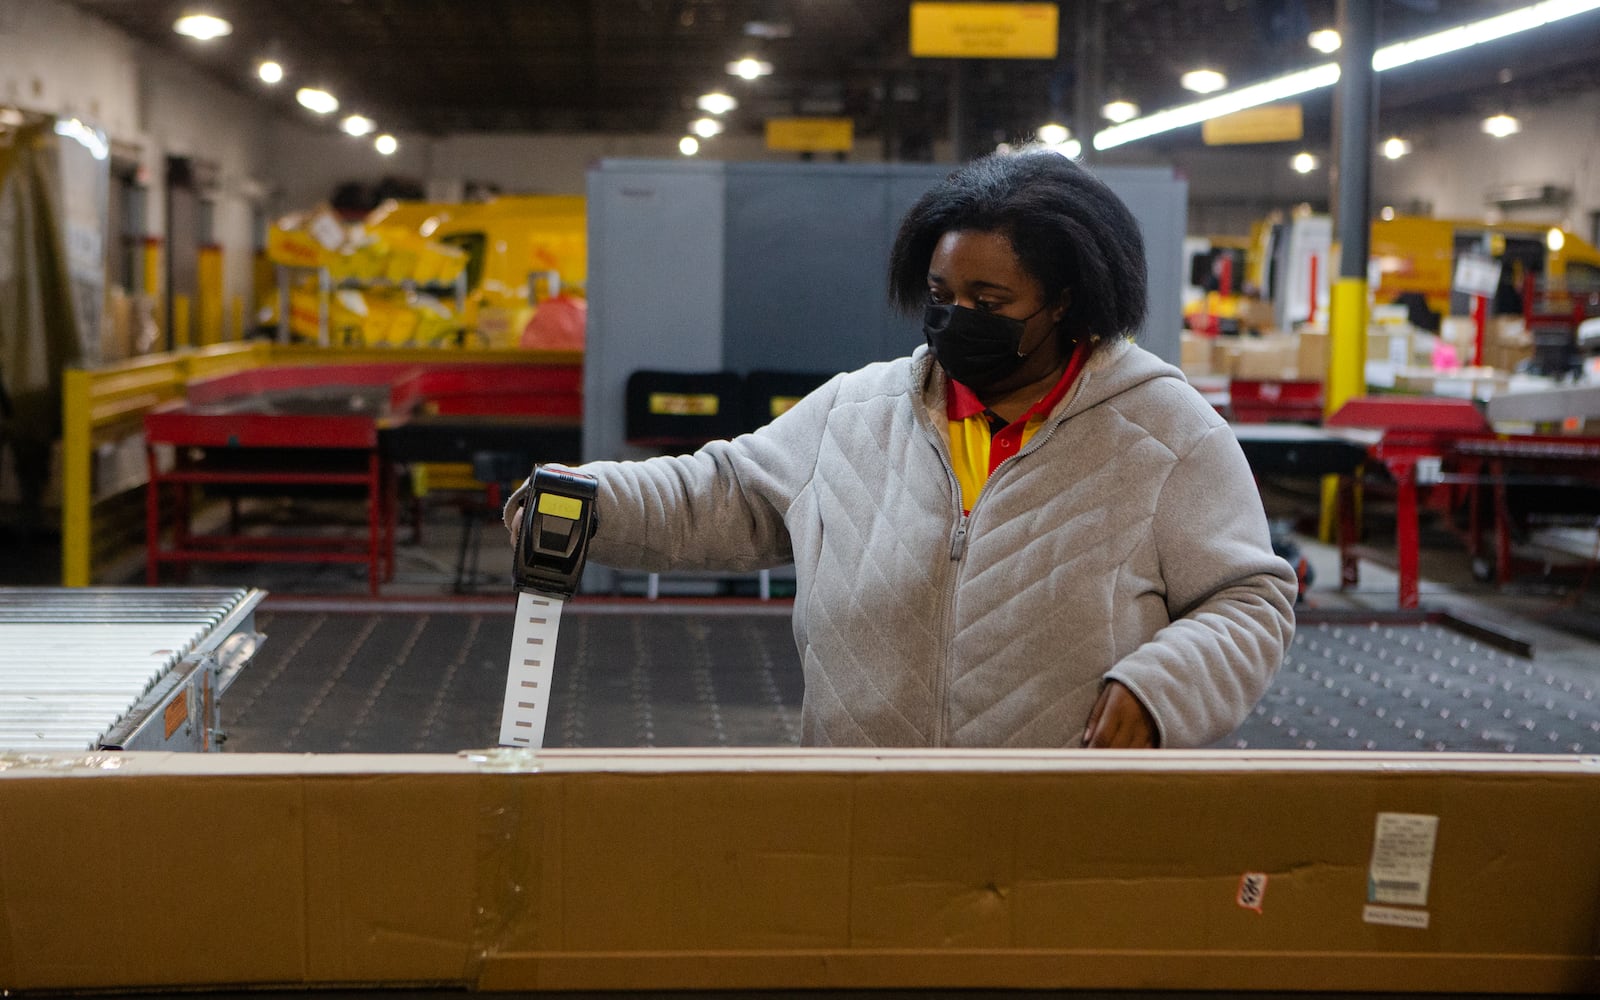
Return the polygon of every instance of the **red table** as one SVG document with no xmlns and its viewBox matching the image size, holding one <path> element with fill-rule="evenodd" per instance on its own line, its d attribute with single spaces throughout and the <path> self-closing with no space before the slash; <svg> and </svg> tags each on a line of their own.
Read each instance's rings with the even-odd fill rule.
<svg viewBox="0 0 1600 1000">
<path fill-rule="evenodd" d="M 1493 437 L 1487 420 L 1470 401 L 1460 399 L 1379 396 L 1352 399 L 1326 420 L 1326 427 L 1375 431 L 1379 435 L 1368 446 L 1369 455 L 1385 467 L 1396 487 L 1396 548 L 1400 608 L 1410 609 L 1418 606 L 1419 523 L 1419 465 L 1427 463 L 1434 467 L 1426 477 L 1427 485 L 1442 482 L 1437 474 L 1462 439 Z M 1358 580 L 1359 552 L 1355 519 L 1355 476 L 1340 477 L 1339 504 L 1339 539 L 1342 586 L 1353 586 Z"/>
<path fill-rule="evenodd" d="M 384 434 L 443 417 L 453 420 L 452 435 L 460 437 L 459 421 L 486 418 L 496 421 L 499 433 L 548 432 L 552 425 L 574 437 L 581 414 L 581 367 L 458 362 L 433 365 L 406 363 L 269 367 L 189 384 L 186 397 L 145 416 L 149 481 L 146 499 L 147 583 L 158 583 L 162 564 L 184 566 L 197 562 L 260 562 L 367 563 L 370 591 L 375 595 L 394 571 L 395 505 L 394 465 L 382 446 Z M 236 498 L 240 492 L 351 490 L 364 499 L 368 512 L 362 537 L 304 533 L 248 535 L 239 530 Z M 198 534 L 192 528 L 191 493 L 197 485 L 232 494 L 231 516 L 225 532 Z M 422 461 L 428 436 L 409 436 L 406 458 Z M 164 536 L 163 521 L 171 520 L 170 545 Z M 171 518 L 163 518 L 163 502 L 170 503 Z M 171 448 L 170 467 L 161 457 Z"/>
</svg>

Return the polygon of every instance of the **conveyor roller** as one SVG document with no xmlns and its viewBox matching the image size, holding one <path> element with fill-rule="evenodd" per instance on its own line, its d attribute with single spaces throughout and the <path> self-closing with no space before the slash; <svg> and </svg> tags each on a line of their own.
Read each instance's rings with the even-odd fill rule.
<svg viewBox="0 0 1600 1000">
<path fill-rule="evenodd" d="M 261 637 L 254 632 L 254 611 L 264 594 L 258 590 L 105 588 L 0 588 L 0 750 L 212 749 L 220 696 L 253 653 Z"/>
</svg>

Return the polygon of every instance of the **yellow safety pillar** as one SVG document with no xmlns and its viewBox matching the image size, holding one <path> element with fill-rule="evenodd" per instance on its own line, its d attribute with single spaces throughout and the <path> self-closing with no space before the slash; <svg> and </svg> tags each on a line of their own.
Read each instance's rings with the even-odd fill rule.
<svg viewBox="0 0 1600 1000">
<path fill-rule="evenodd" d="M 92 440 L 92 415 L 90 407 L 90 373 L 85 370 L 68 368 L 63 374 L 62 391 L 63 416 L 61 453 L 62 469 L 62 496 L 61 581 L 64 587 L 85 587 L 91 583 Z"/>
<path fill-rule="evenodd" d="M 193 343 L 191 323 L 191 300 L 187 294 L 174 294 L 172 298 L 172 319 L 171 344 L 173 351 L 190 347 Z"/>
<path fill-rule="evenodd" d="M 164 350 L 170 347 L 166 335 L 167 315 L 163 305 L 163 281 L 162 242 L 160 237 L 146 236 L 143 241 L 141 250 L 142 278 L 141 290 L 147 301 L 160 333 L 157 341 Z"/>
<path fill-rule="evenodd" d="M 224 297 L 223 280 L 223 252 L 220 245 L 208 244 L 199 248 L 197 260 L 197 289 L 196 302 L 198 343 L 203 345 L 216 344 L 223 340 Z"/>
<path fill-rule="evenodd" d="M 1336 159 L 1332 178 L 1332 201 L 1336 208 L 1334 238 L 1340 245 L 1338 278 L 1332 283 L 1329 322 L 1329 362 L 1324 384 L 1325 414 L 1332 415 L 1352 397 L 1364 395 L 1368 289 L 1366 279 L 1370 240 L 1370 187 L 1373 113 L 1376 91 L 1371 62 L 1376 33 L 1376 0 L 1338 0 L 1337 15 L 1340 38 L 1340 76 L 1335 95 L 1335 123 Z M 1319 534 L 1324 542 L 1333 540 L 1337 489 L 1336 477 L 1324 477 Z"/>
</svg>

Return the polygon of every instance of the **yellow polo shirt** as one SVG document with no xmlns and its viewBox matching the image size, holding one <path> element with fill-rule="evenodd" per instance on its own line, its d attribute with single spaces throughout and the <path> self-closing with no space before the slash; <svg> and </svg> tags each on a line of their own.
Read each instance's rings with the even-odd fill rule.
<svg viewBox="0 0 1600 1000">
<path fill-rule="evenodd" d="M 1003 461 L 1019 452 L 1053 409 L 1067 393 L 1083 367 L 1086 352 L 1078 349 L 1073 355 L 1058 382 L 1022 416 L 1008 424 L 987 408 L 970 388 L 947 376 L 947 414 L 952 462 L 961 489 L 963 512 L 969 512 L 990 475 Z"/>
</svg>

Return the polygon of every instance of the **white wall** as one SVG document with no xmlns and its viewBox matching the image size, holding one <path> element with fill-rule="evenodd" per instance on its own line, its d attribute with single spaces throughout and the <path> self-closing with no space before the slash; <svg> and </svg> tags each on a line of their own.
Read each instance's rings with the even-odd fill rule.
<svg viewBox="0 0 1600 1000">
<path fill-rule="evenodd" d="M 588 169 L 603 158 L 678 158 L 678 134 L 528 133 L 453 134 L 435 138 L 399 132 L 400 149 L 393 157 L 378 156 L 371 143 L 281 120 L 276 126 L 270 169 L 280 181 L 285 207 L 305 207 L 326 199 L 338 183 L 349 180 L 374 182 L 388 174 L 418 180 L 436 199 L 451 200 L 471 184 L 489 184 L 508 194 L 583 194 Z M 700 157 L 709 160 L 793 162 L 796 154 L 766 150 L 761 136 L 722 136 L 702 142 Z M 882 145 L 870 139 L 849 155 L 849 162 L 878 162 Z"/>
<path fill-rule="evenodd" d="M 1501 140 L 1482 133 L 1479 114 L 1442 118 L 1405 133 L 1413 152 L 1395 162 L 1375 154 L 1372 169 L 1373 208 L 1412 203 L 1431 205 L 1433 216 L 1472 219 L 1506 219 L 1558 223 L 1590 239 L 1592 213 L 1600 210 L 1600 91 L 1590 91 L 1535 105 L 1510 105 L 1507 110 L 1522 121 L 1523 132 Z M 1288 166 L 1295 147 L 1284 145 L 1184 150 L 1166 158 L 1190 184 L 1190 234 L 1246 234 L 1251 223 L 1274 209 L 1286 209 L 1302 201 L 1329 203 L 1328 159 L 1332 154 L 1324 143 L 1305 144 L 1321 161 L 1317 170 L 1303 176 Z M 1554 185 L 1572 192 L 1566 205 L 1498 209 L 1486 199 L 1489 192 L 1510 185 Z M 1133 145 L 1106 154 L 1106 163 L 1154 163 L 1162 159 Z M 1376 133 L 1380 142 L 1391 134 L 1380 120 Z"/>
<path fill-rule="evenodd" d="M 138 54 L 139 44 L 121 32 L 55 0 L 0 0 L 0 103 L 53 114 L 76 115 L 101 126 L 119 139 L 135 136 L 140 132 Z"/>
<path fill-rule="evenodd" d="M 144 59 L 138 68 L 144 88 L 144 129 L 138 140 L 151 177 L 149 222 L 152 232 L 163 232 L 165 215 L 161 179 L 167 156 L 182 156 L 208 160 L 217 167 L 219 185 L 214 201 L 214 239 L 224 248 L 224 301 L 241 294 L 248 304 L 253 272 L 254 235 L 252 231 L 252 209 L 267 187 L 264 159 L 270 114 L 263 104 L 226 88 L 173 61 Z"/>
<path fill-rule="evenodd" d="M 273 108 L 154 51 L 116 29 L 55 0 L 0 0 L 0 102 L 42 113 L 77 116 L 105 130 L 114 143 L 136 149 L 148 178 L 147 233 L 164 237 L 165 211 L 163 184 L 166 156 L 190 156 L 210 161 L 218 167 L 221 185 L 215 204 L 215 236 L 224 249 L 224 299 L 250 295 L 254 244 L 250 208 L 268 184 L 262 165 Z"/>
<path fill-rule="evenodd" d="M 1490 190 L 1510 185 L 1553 185 L 1571 190 L 1573 199 L 1565 206 L 1518 208 L 1501 213 L 1507 219 L 1560 223 L 1588 239 L 1590 214 L 1600 209 L 1600 91 L 1590 91 L 1538 105 L 1512 105 L 1507 110 L 1522 122 L 1521 133 L 1499 140 L 1481 132 L 1478 117 L 1436 122 L 1412 134 L 1413 153 L 1393 162 L 1378 158 L 1373 191 L 1381 204 L 1418 199 L 1431 202 L 1435 216 L 1480 219 L 1496 212 L 1484 197 Z"/>
</svg>

